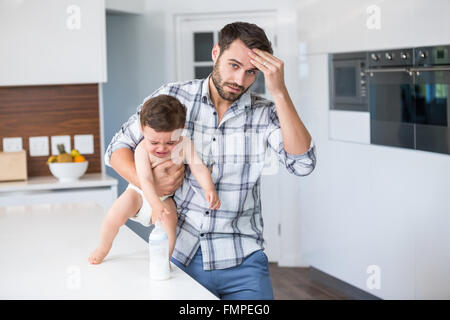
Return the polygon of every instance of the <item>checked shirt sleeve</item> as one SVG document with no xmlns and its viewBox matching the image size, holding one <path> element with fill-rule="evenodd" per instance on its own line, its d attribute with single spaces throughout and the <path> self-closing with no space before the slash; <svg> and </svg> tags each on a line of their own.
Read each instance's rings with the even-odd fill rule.
<svg viewBox="0 0 450 320">
<path fill-rule="evenodd" d="M 286 152 L 283 145 L 281 128 L 275 105 L 272 105 L 269 112 L 269 124 L 268 145 L 277 155 L 280 162 L 285 166 L 289 173 L 299 176 L 305 176 L 309 174 L 314 170 L 316 163 L 316 149 L 313 141 L 312 140 L 309 149 L 306 153 L 297 155 L 290 154 Z"/>
</svg>

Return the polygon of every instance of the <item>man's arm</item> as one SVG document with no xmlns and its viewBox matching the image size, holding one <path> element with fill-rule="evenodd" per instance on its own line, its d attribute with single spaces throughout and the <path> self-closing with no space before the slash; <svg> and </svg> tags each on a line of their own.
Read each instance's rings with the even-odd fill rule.
<svg viewBox="0 0 450 320">
<path fill-rule="evenodd" d="M 268 138 L 268 144 L 278 155 L 280 159 L 291 173 L 298 175 L 307 175 L 314 169 L 316 162 L 315 148 L 310 135 L 297 113 L 290 97 L 284 82 L 284 62 L 267 52 L 257 49 L 251 49 L 248 53 L 251 58 L 251 62 L 261 71 L 264 73 L 267 88 L 274 99 L 275 107 L 271 108 L 269 117 L 271 126 Z"/>
<path fill-rule="evenodd" d="M 179 164 L 175 164 L 170 159 L 153 168 L 153 173 L 154 185 L 158 196 L 162 196 L 174 193 L 181 185 L 183 181 L 185 169 L 183 163 Z M 113 152 L 110 161 L 110 166 L 123 178 L 141 189 L 140 181 L 136 169 L 134 156 L 134 152 L 126 148 L 120 148 Z"/>
<path fill-rule="evenodd" d="M 110 166 L 123 178 L 130 183 L 136 186 L 141 189 L 140 182 L 137 173 L 135 165 L 134 154 L 130 149 L 126 148 L 120 148 L 113 152 L 110 159 Z"/>
<path fill-rule="evenodd" d="M 301 154 L 294 154 L 288 153 L 285 147 L 284 147 L 282 131 L 277 113 L 276 107 L 272 105 L 269 110 L 269 127 L 267 133 L 267 142 L 269 147 L 276 153 L 277 157 L 290 173 L 300 176 L 304 176 L 310 174 L 314 169 L 316 165 L 316 153 L 313 141 L 311 139 L 310 145 L 307 151 Z"/>
<path fill-rule="evenodd" d="M 295 155 L 305 154 L 310 148 L 312 139 L 308 131 L 301 120 L 295 108 L 287 91 L 287 90 L 276 96 L 273 96 L 282 134 L 284 148 L 287 153 Z"/>
<path fill-rule="evenodd" d="M 310 148 L 311 140 L 311 136 L 298 115 L 290 97 L 284 82 L 284 65 L 283 61 L 267 52 L 258 49 L 254 49 L 249 51 L 249 55 L 252 59 L 251 62 L 260 70 L 264 73 L 267 88 L 273 97 L 279 119 L 283 140 L 284 148 L 289 154 L 298 155 L 306 153 Z"/>
</svg>

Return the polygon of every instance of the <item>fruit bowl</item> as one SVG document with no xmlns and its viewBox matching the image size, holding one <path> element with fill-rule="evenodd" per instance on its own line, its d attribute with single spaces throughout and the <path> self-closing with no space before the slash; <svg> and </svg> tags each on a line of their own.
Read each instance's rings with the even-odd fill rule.
<svg viewBox="0 0 450 320">
<path fill-rule="evenodd" d="M 87 169 L 88 165 L 88 161 L 81 162 L 72 162 L 60 163 L 54 162 L 48 164 L 51 172 L 56 178 L 58 178 L 60 182 L 73 182 L 78 180 L 82 176 L 83 176 Z"/>
</svg>

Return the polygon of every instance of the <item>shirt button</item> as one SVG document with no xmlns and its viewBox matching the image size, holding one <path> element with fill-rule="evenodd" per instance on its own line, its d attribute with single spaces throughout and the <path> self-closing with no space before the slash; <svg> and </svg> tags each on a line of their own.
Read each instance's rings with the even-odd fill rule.
<svg viewBox="0 0 450 320">
<path fill-rule="evenodd" d="M 216 138 L 214 136 L 212 140 L 215 141 L 216 141 Z"/>
<path fill-rule="evenodd" d="M 218 113 L 214 111 L 213 114 L 214 115 L 216 115 Z"/>
<path fill-rule="evenodd" d="M 204 233 L 201 233 L 200 236 L 203 237 L 204 237 Z"/>
<path fill-rule="evenodd" d="M 205 214 L 208 215 L 209 213 L 209 211 L 206 211 Z"/>
</svg>

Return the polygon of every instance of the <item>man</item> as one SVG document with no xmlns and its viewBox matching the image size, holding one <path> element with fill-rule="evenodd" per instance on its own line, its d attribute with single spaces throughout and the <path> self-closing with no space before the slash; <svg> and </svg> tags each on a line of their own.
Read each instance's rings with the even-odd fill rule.
<svg viewBox="0 0 450 320">
<path fill-rule="evenodd" d="M 316 161 L 315 149 L 310 135 L 300 119 L 290 98 L 284 82 L 283 62 L 272 54 L 271 44 L 262 29 L 253 24 L 238 22 L 224 26 L 219 35 L 219 43 L 212 48 L 213 72 L 207 79 L 165 85 L 146 99 L 159 94 L 167 94 L 177 97 L 187 108 L 186 133 L 193 141 L 200 156 L 212 172 L 212 178 L 222 204 L 219 210 L 209 210 L 200 187 L 187 167 L 184 181 L 184 168 L 167 161 L 154 169 L 156 189 L 160 195 L 173 193 L 178 212 L 177 240 L 171 260 L 221 299 L 273 299 L 273 291 L 269 274 L 267 258 L 263 251 L 263 222 L 261 212 L 260 179 L 268 149 L 272 149 L 289 172 L 299 176 L 307 175 L 314 169 Z M 136 113 L 122 127 L 112 140 L 106 153 L 106 163 L 112 167 L 129 182 L 139 186 L 133 159 L 133 150 L 142 138 L 138 127 L 140 106 Z M 274 102 L 255 96 L 248 90 L 255 81 L 258 72 L 264 72 L 266 86 L 273 98 Z M 265 214 L 278 214 L 276 211 Z"/>
</svg>

